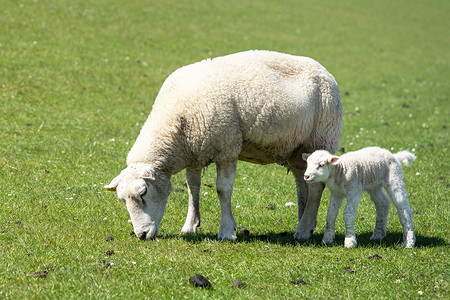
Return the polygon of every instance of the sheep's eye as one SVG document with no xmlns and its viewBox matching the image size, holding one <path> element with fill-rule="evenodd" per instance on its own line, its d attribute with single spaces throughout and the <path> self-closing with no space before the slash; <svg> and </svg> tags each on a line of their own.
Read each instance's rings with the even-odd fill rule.
<svg viewBox="0 0 450 300">
<path fill-rule="evenodd" d="M 143 187 L 139 189 L 138 193 L 137 193 L 139 198 L 143 201 L 144 201 L 143 197 L 147 192 L 147 187 Z"/>
<path fill-rule="evenodd" d="M 325 164 L 320 164 L 319 163 L 318 168 L 322 168 L 324 165 Z"/>
</svg>

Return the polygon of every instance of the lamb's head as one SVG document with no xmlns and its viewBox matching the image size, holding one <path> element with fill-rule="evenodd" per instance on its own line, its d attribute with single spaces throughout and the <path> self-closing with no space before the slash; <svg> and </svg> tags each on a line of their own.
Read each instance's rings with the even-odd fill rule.
<svg viewBox="0 0 450 300">
<path fill-rule="evenodd" d="M 307 168 L 305 173 L 304 178 L 307 183 L 318 182 L 323 182 L 327 180 L 330 174 L 330 168 L 334 165 L 339 164 L 339 157 L 331 154 L 327 151 L 323 150 L 317 150 L 311 154 L 303 153 L 302 157 L 307 163 Z"/>
<path fill-rule="evenodd" d="M 170 178 L 163 173 L 155 172 L 151 166 L 147 164 L 139 163 L 130 165 L 125 169 L 104 188 L 110 191 L 117 191 L 117 195 L 125 204 L 130 215 L 136 236 L 141 239 L 149 239 L 153 238 L 158 234 L 159 226 L 163 216 L 168 197 L 171 191 L 171 187 Z"/>
</svg>

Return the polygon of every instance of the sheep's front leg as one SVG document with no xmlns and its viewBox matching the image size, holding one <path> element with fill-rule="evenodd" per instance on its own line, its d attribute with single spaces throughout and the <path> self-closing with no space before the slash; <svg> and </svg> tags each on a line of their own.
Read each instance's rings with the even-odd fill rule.
<svg viewBox="0 0 450 300">
<path fill-rule="evenodd" d="M 294 174 L 297 190 L 298 214 L 298 225 L 294 234 L 294 238 L 298 241 L 305 241 L 310 238 L 316 226 L 316 220 L 321 198 L 323 190 L 325 186 L 323 183 L 315 183 L 307 184 L 304 180 L 304 170 L 296 169 L 292 169 L 292 173 Z"/>
<path fill-rule="evenodd" d="M 357 242 L 354 227 L 354 223 L 356 219 L 356 214 L 362 191 L 354 192 L 347 196 L 347 203 L 343 213 L 343 217 L 346 229 L 346 233 L 344 243 L 345 248 L 354 248 L 357 246 Z"/>
<path fill-rule="evenodd" d="M 338 214 L 343 201 L 343 197 L 338 197 L 332 194 L 330 199 L 330 203 L 328 208 L 326 220 L 326 225 L 324 235 L 322 240 L 322 244 L 327 245 L 327 244 L 331 244 L 334 242 L 335 236 L 335 225 Z"/>
<path fill-rule="evenodd" d="M 236 231 L 237 227 L 232 213 L 231 204 L 231 200 L 233 184 L 236 176 L 236 167 L 237 161 L 222 163 L 216 163 L 217 172 L 216 187 L 218 196 L 220 201 L 221 211 L 221 215 L 220 228 L 218 238 L 222 240 L 236 240 Z"/>
<path fill-rule="evenodd" d="M 199 199 L 201 180 L 201 169 L 198 170 L 186 169 L 186 178 L 188 189 L 189 197 L 188 212 L 186 220 L 184 225 L 181 231 L 182 234 L 195 233 L 197 232 L 197 228 L 199 227 L 201 222 L 200 219 L 199 203 Z"/>
</svg>

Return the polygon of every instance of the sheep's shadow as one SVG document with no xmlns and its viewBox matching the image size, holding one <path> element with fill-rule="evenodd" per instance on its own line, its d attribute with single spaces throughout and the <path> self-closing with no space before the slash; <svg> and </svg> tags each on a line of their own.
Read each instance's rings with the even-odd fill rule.
<svg viewBox="0 0 450 300">
<path fill-rule="evenodd" d="M 294 232 L 281 232 L 279 233 L 269 232 L 266 234 L 259 235 L 248 233 L 237 233 L 237 240 L 233 242 L 227 241 L 222 242 L 237 243 L 250 243 L 258 241 L 289 247 L 301 246 L 322 247 L 343 247 L 344 243 L 345 235 L 341 234 L 336 234 L 335 241 L 331 246 L 325 246 L 321 244 L 323 233 L 314 233 L 308 241 L 304 242 L 298 242 L 293 239 Z M 388 248 L 391 248 L 402 245 L 403 237 L 402 232 L 389 232 L 385 238 L 381 241 L 371 241 L 370 238 L 373 232 L 364 232 L 357 235 L 358 247 L 368 247 L 376 245 Z M 416 235 L 416 244 L 414 248 L 447 246 L 449 245 L 444 239 L 437 237 L 432 237 L 420 235 Z M 196 244 L 206 241 L 212 241 L 217 240 L 217 234 L 209 233 L 197 233 L 195 234 L 187 234 L 179 235 L 179 238 L 191 243 Z M 172 238 L 175 236 L 167 236 L 166 238 Z"/>
</svg>

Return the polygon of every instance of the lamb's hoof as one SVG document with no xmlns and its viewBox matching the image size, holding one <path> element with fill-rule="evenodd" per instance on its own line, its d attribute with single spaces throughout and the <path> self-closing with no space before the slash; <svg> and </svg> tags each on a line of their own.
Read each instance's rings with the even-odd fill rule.
<svg viewBox="0 0 450 300">
<path fill-rule="evenodd" d="M 415 240 L 415 236 L 413 232 L 407 234 L 406 238 L 403 243 L 404 247 L 409 249 L 414 247 L 416 239 Z"/>
<path fill-rule="evenodd" d="M 193 234 L 197 232 L 197 227 L 191 228 L 187 228 L 183 227 L 181 231 L 181 235 Z"/>
<path fill-rule="evenodd" d="M 357 243 L 355 238 L 353 237 L 346 237 L 344 243 L 345 248 L 355 248 L 357 247 Z"/>
</svg>

